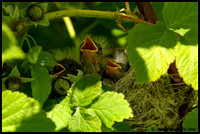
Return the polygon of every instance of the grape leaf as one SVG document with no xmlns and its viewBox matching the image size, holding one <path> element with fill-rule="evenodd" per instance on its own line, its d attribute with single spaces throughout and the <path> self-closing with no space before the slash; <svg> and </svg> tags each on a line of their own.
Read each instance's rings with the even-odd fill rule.
<svg viewBox="0 0 200 134">
<path fill-rule="evenodd" d="M 49 78 L 49 74 L 46 68 L 40 65 L 35 65 L 31 70 L 31 74 L 32 78 L 35 78 L 33 79 L 35 80 L 31 81 L 31 84 L 32 94 L 35 99 L 39 101 L 42 106 L 44 102 L 45 102 L 49 95 L 51 91 L 51 83 Z"/>
<path fill-rule="evenodd" d="M 194 89 L 197 90 L 198 90 L 198 45 L 194 46 L 188 45 L 184 45 L 179 42 L 178 43 L 175 50 L 176 50 L 176 65 L 178 69 L 178 71 L 180 75 L 183 79 L 185 83 L 189 85 L 191 84 Z"/>
<path fill-rule="evenodd" d="M 52 130 L 56 127 L 55 126 L 52 121 L 48 120 L 46 117 L 45 113 L 40 111 L 40 103 L 32 98 L 27 97 L 24 93 L 16 92 L 12 92 L 8 90 L 2 92 L 2 132 L 14 132 L 19 131 L 17 132 L 28 131 L 39 131 Z M 33 120 L 30 122 L 26 122 L 31 119 Z M 40 116 L 38 117 L 37 115 L 39 114 Z M 35 118 L 32 117 L 37 117 Z"/>
<path fill-rule="evenodd" d="M 89 74 L 79 79 L 70 89 L 69 95 L 70 97 L 70 102 L 75 106 L 85 106 L 91 103 L 94 98 L 95 98 L 102 93 L 102 88 L 101 90 L 102 83 L 101 85 L 100 77 L 98 75 L 94 74 Z"/>
<path fill-rule="evenodd" d="M 69 122 L 69 130 L 73 132 L 100 132 L 101 130 L 101 121 L 97 116 L 93 116 L 87 113 L 86 112 L 84 109 L 80 109 L 80 108 L 79 106 Z"/>
<path fill-rule="evenodd" d="M 55 122 L 56 126 L 56 129 L 54 130 L 58 131 L 68 126 L 68 123 L 71 118 L 72 112 L 74 112 L 70 109 L 69 102 L 69 97 L 66 97 L 65 99 L 58 104 L 55 105 L 51 111 L 47 112 L 47 116 L 54 122 Z"/>
<path fill-rule="evenodd" d="M 120 93 L 112 92 L 108 92 L 110 91 L 106 92 L 99 97 L 98 102 L 97 100 L 94 104 L 93 103 L 89 109 L 87 109 L 90 114 L 96 114 L 102 121 L 105 125 L 106 127 L 111 128 L 111 127 L 114 123 L 114 121 L 121 122 L 124 120 L 122 119 L 128 119 L 129 117 L 133 117 L 132 110 L 129 106 L 129 103 L 124 99 L 124 95 Z"/>
<path fill-rule="evenodd" d="M 10 60 L 17 59 L 21 59 L 25 58 L 25 54 L 22 50 L 17 44 L 17 41 L 13 33 L 9 27 L 4 23 L 2 23 L 2 65 L 5 61 Z"/>
<path fill-rule="evenodd" d="M 183 123 L 183 132 L 198 132 L 198 108 L 196 108 L 191 111 L 193 112 L 189 112 L 185 119 Z"/>
<path fill-rule="evenodd" d="M 145 25 L 141 24 L 137 24 L 132 30 L 128 36 L 128 40 L 127 41 L 128 45 L 127 47 L 127 51 L 130 61 L 130 63 L 134 68 L 136 70 L 138 83 L 139 82 L 152 81 L 155 81 L 160 78 L 160 76 L 167 72 L 168 69 L 170 64 L 174 61 L 175 57 L 174 46 L 176 45 L 177 39 L 175 33 L 171 30 L 166 29 L 164 24 L 163 23 L 158 21 L 156 25 L 152 26 Z"/>
</svg>

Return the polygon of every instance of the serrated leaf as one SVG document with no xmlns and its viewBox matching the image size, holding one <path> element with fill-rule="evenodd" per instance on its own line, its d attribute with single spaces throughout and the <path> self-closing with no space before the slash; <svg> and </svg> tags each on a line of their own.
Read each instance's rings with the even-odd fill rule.
<svg viewBox="0 0 200 134">
<path fill-rule="evenodd" d="M 8 90 L 2 92 L 2 131 L 5 132 L 12 132 L 16 131 L 17 127 L 19 127 L 24 119 L 26 119 L 37 113 L 39 113 L 40 109 L 40 104 L 35 100 L 26 96 L 25 94 L 17 92 L 12 92 Z"/>
<path fill-rule="evenodd" d="M 191 111 L 193 112 L 189 112 L 185 119 L 183 123 L 183 132 L 198 132 L 198 108 L 196 108 Z"/>
<path fill-rule="evenodd" d="M 75 132 L 100 132 L 101 130 L 101 121 L 97 116 L 93 116 L 87 113 L 86 113 L 84 109 L 81 110 L 79 106 L 69 122 L 69 127 L 68 127 L 70 131 Z"/>
<path fill-rule="evenodd" d="M 167 26 L 176 30 L 177 29 L 183 28 L 186 29 L 190 29 L 190 31 L 183 37 L 188 41 L 190 42 L 190 45 L 196 45 L 198 42 L 198 3 L 196 2 L 168 2 L 167 4 L 167 1 L 164 5 L 163 11 L 163 15 L 164 21 Z"/>
<path fill-rule="evenodd" d="M 136 25 L 128 36 L 127 44 L 128 43 L 127 51 L 129 58 L 130 63 L 134 68 L 136 70 L 138 83 L 139 82 L 152 81 L 155 81 L 160 78 L 160 76 L 167 72 L 168 69 L 170 64 L 174 61 L 175 57 L 174 46 L 176 45 L 177 39 L 177 38 L 174 32 L 170 30 L 166 29 L 164 24 L 158 21 L 156 25 L 152 26 L 149 26 L 141 24 Z"/>
<path fill-rule="evenodd" d="M 90 114 L 94 113 L 100 118 L 105 125 L 106 127 L 111 128 L 115 121 L 117 122 L 121 122 L 124 120 L 122 119 L 127 119 L 131 117 L 133 117 L 132 110 L 129 106 L 129 103 L 124 99 L 124 95 L 121 93 L 111 92 L 107 91 L 109 92 L 106 92 L 99 97 L 98 101 L 97 101 L 93 104 L 91 106 L 88 110 Z"/>
<path fill-rule="evenodd" d="M 48 52 L 42 51 L 41 51 L 39 55 L 39 57 L 36 64 L 38 64 L 42 66 L 52 67 L 58 63 L 54 60 L 54 59 L 52 54 Z"/>
<path fill-rule="evenodd" d="M 101 88 L 102 84 L 100 80 L 100 77 L 96 74 L 89 74 L 91 75 L 87 75 L 79 79 L 71 88 L 69 94 L 70 98 L 70 102 L 75 106 L 85 106 L 91 103 L 93 99 L 94 99 L 103 92 Z"/>
<path fill-rule="evenodd" d="M 35 99 L 39 101 L 42 106 L 44 102 L 45 102 L 49 95 L 51 91 L 51 84 L 48 71 L 46 68 L 40 65 L 35 65 L 31 70 L 31 74 L 32 78 L 35 78 L 33 79 L 35 80 L 31 81 L 31 84 L 32 94 Z"/>
<path fill-rule="evenodd" d="M 56 129 L 54 130 L 58 131 L 68 126 L 68 123 L 71 118 L 72 112 L 73 112 L 70 108 L 69 101 L 69 97 L 66 97 L 65 99 L 58 104 L 55 105 L 51 111 L 47 112 L 47 116 L 54 122 L 55 122 L 56 126 Z"/>
<path fill-rule="evenodd" d="M 197 90 L 198 90 L 198 45 L 194 46 L 188 45 L 184 45 L 179 42 L 178 43 L 175 50 L 176 50 L 176 65 L 178 69 L 178 71 L 180 75 L 183 79 L 185 83 L 189 85 L 191 84 L 194 89 Z"/>
<path fill-rule="evenodd" d="M 12 31 L 11 30 L 6 24 L 2 23 L 2 65 L 5 61 L 10 60 L 17 59 L 21 59 L 25 58 L 25 55 L 21 48 L 17 45 L 17 41 Z"/>
</svg>

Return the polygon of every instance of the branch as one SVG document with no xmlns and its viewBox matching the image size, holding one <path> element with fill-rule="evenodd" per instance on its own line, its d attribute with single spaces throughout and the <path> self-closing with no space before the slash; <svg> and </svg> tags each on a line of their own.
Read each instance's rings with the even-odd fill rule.
<svg viewBox="0 0 200 134">
<path fill-rule="evenodd" d="M 138 18 L 139 17 L 127 14 L 115 12 L 106 11 L 90 10 L 71 9 L 67 9 L 69 10 L 63 10 L 47 13 L 46 12 L 45 17 L 49 20 L 65 17 L 86 17 L 99 18 L 108 19 L 117 20 L 123 22 L 137 22 L 149 25 L 154 25 L 153 23 L 147 22 Z"/>
</svg>

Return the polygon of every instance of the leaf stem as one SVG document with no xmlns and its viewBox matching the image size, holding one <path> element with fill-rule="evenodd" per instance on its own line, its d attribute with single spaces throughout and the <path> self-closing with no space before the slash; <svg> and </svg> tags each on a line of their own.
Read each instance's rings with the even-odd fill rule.
<svg viewBox="0 0 200 134">
<path fill-rule="evenodd" d="M 47 13 L 45 15 L 46 19 L 50 20 L 65 17 L 86 17 L 99 18 L 108 19 L 117 20 L 123 22 L 137 22 L 149 25 L 154 25 L 153 23 L 147 22 L 138 18 L 139 17 L 128 14 L 115 12 L 106 11 L 90 10 L 73 9 L 66 9 L 68 10 L 63 10 Z"/>
<path fill-rule="evenodd" d="M 30 51 L 32 52 L 32 49 L 29 41 L 27 37 L 25 37 L 25 41 L 26 40 Z"/>
<path fill-rule="evenodd" d="M 37 47 L 37 44 L 33 37 L 27 34 L 26 36 L 30 38 L 31 38 L 34 43 L 35 47 Z"/>
</svg>

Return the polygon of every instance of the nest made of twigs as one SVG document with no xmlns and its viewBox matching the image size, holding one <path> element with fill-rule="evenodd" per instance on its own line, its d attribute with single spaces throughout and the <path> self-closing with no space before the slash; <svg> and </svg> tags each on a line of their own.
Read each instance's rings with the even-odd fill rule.
<svg viewBox="0 0 200 134">
<path fill-rule="evenodd" d="M 194 94 L 194 90 L 188 86 L 185 85 L 183 89 L 177 89 L 171 84 L 169 82 L 166 78 L 162 77 L 155 82 L 150 82 L 141 84 L 137 84 L 136 78 L 136 74 L 133 68 L 130 68 L 128 72 L 118 81 L 111 86 L 117 91 L 124 94 L 126 99 L 129 103 L 132 109 L 134 117 L 128 120 L 127 120 L 131 126 L 131 128 L 137 131 L 146 131 L 154 125 L 161 131 L 181 131 L 181 124 L 184 118 L 180 116 L 180 109 L 179 109 L 182 105 L 186 104 L 190 106 L 194 105 L 195 101 Z"/>
</svg>

